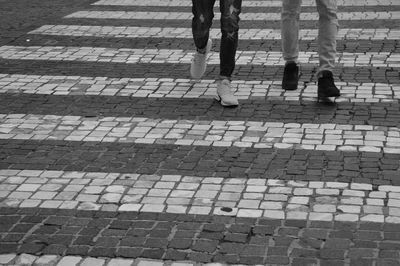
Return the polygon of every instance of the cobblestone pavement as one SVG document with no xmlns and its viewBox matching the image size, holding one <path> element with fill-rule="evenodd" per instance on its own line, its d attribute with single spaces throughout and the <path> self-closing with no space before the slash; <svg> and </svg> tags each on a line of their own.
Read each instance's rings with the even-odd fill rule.
<svg viewBox="0 0 400 266">
<path fill-rule="evenodd" d="M 284 265 L 400 265 L 400 2 L 396 0 L 338 0 L 340 24 L 336 78 L 343 96 L 331 102 L 316 102 L 317 43 L 317 15 L 314 0 L 304 0 L 300 34 L 301 72 L 299 90 L 283 92 L 281 85 L 283 66 L 280 44 L 280 0 L 244 0 L 236 68 L 232 85 L 241 104 L 236 108 L 223 108 L 215 99 L 220 31 L 218 3 L 215 8 L 216 17 L 211 34 L 214 44 L 205 78 L 200 81 L 190 79 L 189 67 L 194 48 L 190 29 L 191 9 L 189 0 L 22 0 L 0 2 L 0 265 L 117 266 Z"/>
</svg>

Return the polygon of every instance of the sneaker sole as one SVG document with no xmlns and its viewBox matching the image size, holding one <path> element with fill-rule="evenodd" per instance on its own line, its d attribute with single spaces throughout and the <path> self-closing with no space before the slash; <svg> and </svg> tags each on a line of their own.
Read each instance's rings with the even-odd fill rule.
<svg viewBox="0 0 400 266">
<path fill-rule="evenodd" d="M 239 104 L 232 104 L 224 103 L 226 102 L 222 101 L 222 98 L 217 95 L 216 97 L 215 95 L 215 100 L 217 100 L 222 106 L 227 107 L 235 107 L 239 105 Z"/>
</svg>

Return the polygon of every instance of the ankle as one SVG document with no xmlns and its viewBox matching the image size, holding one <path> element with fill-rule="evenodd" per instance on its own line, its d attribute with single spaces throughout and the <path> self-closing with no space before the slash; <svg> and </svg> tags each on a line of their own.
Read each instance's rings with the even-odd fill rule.
<svg viewBox="0 0 400 266">
<path fill-rule="evenodd" d="M 320 71 L 317 75 L 318 79 L 323 78 L 333 78 L 333 72 L 329 70 L 324 70 Z"/>
<path fill-rule="evenodd" d="M 206 54 L 207 50 L 206 47 L 201 49 L 198 48 L 196 49 L 197 53 L 204 54 Z"/>
</svg>

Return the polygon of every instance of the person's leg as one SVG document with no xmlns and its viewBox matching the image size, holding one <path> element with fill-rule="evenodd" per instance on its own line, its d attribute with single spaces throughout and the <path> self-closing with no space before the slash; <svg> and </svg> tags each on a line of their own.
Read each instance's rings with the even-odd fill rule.
<svg viewBox="0 0 400 266">
<path fill-rule="evenodd" d="M 281 25 L 281 33 L 282 47 L 283 57 L 286 63 L 283 76 L 282 85 L 283 89 L 288 90 L 295 90 L 297 89 L 299 73 L 298 61 L 299 47 L 299 25 L 301 6 L 301 0 L 282 0 Z"/>
<path fill-rule="evenodd" d="M 336 50 L 336 41 L 339 25 L 337 15 L 337 0 L 316 0 L 318 13 L 319 13 L 319 32 L 318 36 L 319 54 L 319 58 L 320 64 L 318 74 L 318 97 L 336 97 L 341 95 L 334 83 L 333 76 L 333 71 L 335 66 Z"/>
<path fill-rule="evenodd" d="M 234 96 L 230 86 L 230 80 L 235 67 L 235 60 L 238 43 L 239 20 L 240 20 L 239 16 L 241 11 L 242 0 L 220 0 L 221 22 L 221 34 L 222 32 L 220 50 L 220 79 L 217 93 L 221 101 L 221 104 L 227 106 L 234 106 L 238 105 L 238 99 Z"/>
<path fill-rule="evenodd" d="M 332 72 L 335 66 L 336 48 L 336 40 L 339 26 L 337 16 L 337 5 L 336 0 L 316 0 L 317 4 L 317 8 L 319 15 L 319 31 L 318 35 L 319 55 L 320 66 L 319 67 L 319 72 L 322 71 L 327 70 Z"/>
<path fill-rule="evenodd" d="M 193 39 L 196 47 L 196 51 L 193 58 L 190 71 L 192 77 L 197 79 L 202 77 L 205 72 L 206 68 L 206 63 L 207 55 L 211 48 L 212 43 L 209 39 L 209 33 L 212 22 L 214 15 L 213 8 L 216 0 L 192 0 L 192 14 L 193 12 L 192 29 Z"/>
<path fill-rule="evenodd" d="M 198 50 L 202 50 L 206 47 L 209 36 L 209 31 L 212 25 L 212 21 L 214 16 L 213 8 L 216 0 L 192 0 L 192 11 L 193 15 L 192 24 L 192 32 L 195 45 Z"/>
<path fill-rule="evenodd" d="M 236 52 L 238 44 L 239 16 L 241 11 L 242 0 L 220 0 L 221 22 L 221 29 L 222 37 L 221 35 L 220 56 L 220 76 L 230 78 L 232 74 L 235 67 L 235 60 Z"/>
<path fill-rule="evenodd" d="M 297 62 L 298 58 L 299 50 L 299 25 L 301 6 L 301 0 L 282 0 L 281 23 L 281 30 L 282 48 L 284 60 L 287 62 Z"/>
</svg>

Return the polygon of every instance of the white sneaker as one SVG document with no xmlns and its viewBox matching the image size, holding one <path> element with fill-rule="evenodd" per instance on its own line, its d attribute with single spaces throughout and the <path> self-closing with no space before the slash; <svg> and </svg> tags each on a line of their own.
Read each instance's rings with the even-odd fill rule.
<svg viewBox="0 0 400 266">
<path fill-rule="evenodd" d="M 206 46 L 206 52 L 203 54 L 196 51 L 192 59 L 190 71 L 192 78 L 196 79 L 200 79 L 204 74 L 206 70 L 206 60 L 209 52 L 210 52 L 212 45 L 212 41 L 213 40 L 209 39 Z"/>
<path fill-rule="evenodd" d="M 230 81 L 226 79 L 222 79 L 224 80 L 218 82 L 217 90 L 217 94 L 216 99 L 221 102 L 221 105 L 226 106 L 237 106 L 239 105 L 237 97 L 235 96 L 234 95 L 231 89 L 230 82 Z"/>
</svg>

